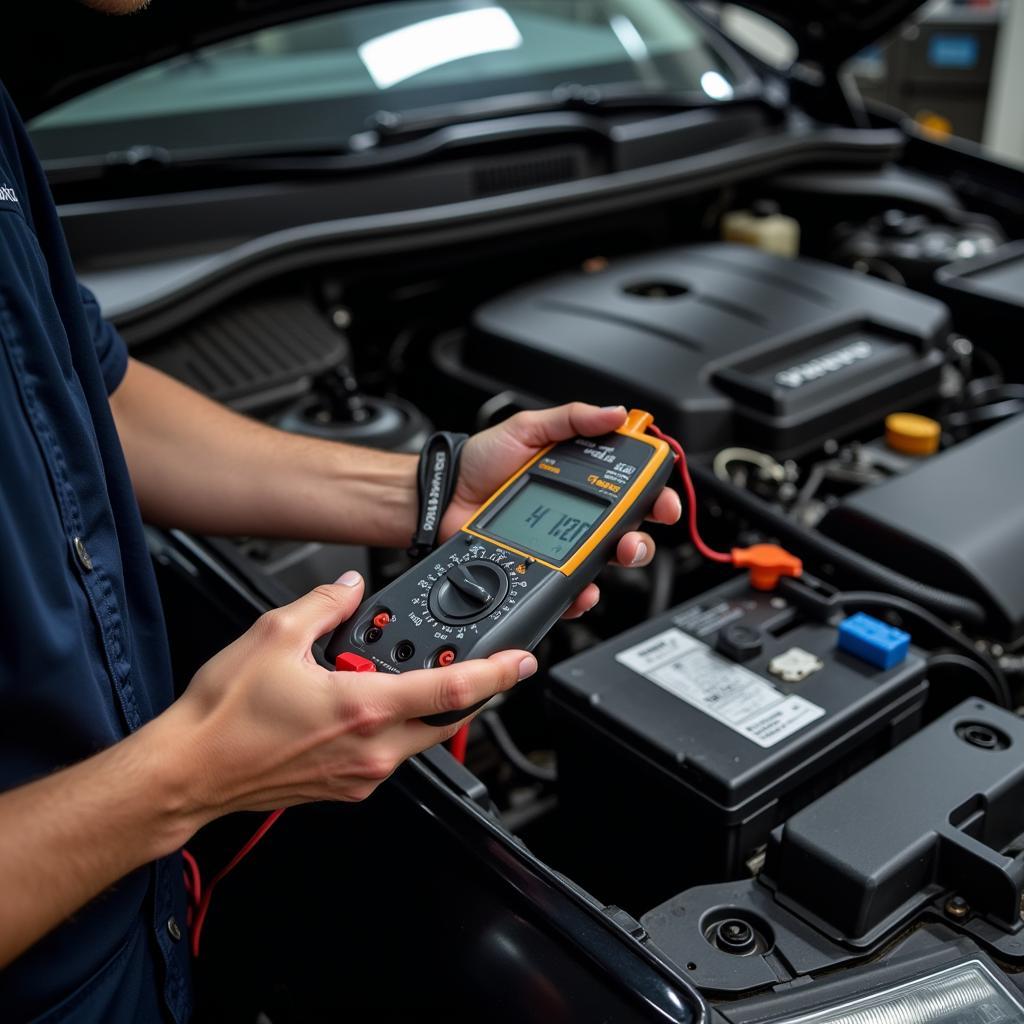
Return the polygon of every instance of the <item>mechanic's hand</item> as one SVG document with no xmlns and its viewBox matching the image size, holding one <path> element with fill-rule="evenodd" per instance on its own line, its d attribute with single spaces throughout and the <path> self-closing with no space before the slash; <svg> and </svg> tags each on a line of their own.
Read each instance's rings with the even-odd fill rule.
<svg viewBox="0 0 1024 1024">
<path fill-rule="evenodd" d="M 625 422 L 627 411 L 621 406 L 603 408 L 581 403 L 574 403 L 544 410 L 520 412 L 501 423 L 471 437 L 462 452 L 459 476 L 452 499 L 442 520 L 439 533 L 443 541 L 462 527 L 477 508 L 511 475 L 545 446 L 577 436 L 594 437 L 616 429 Z M 617 564 L 631 567 L 648 565 L 654 553 L 654 542 L 646 532 L 630 532 L 621 539 L 617 548 Z M 681 503 L 675 491 L 666 487 L 656 501 L 649 519 L 666 524 L 676 523 L 681 514 Z M 600 595 L 597 585 L 591 583 L 581 593 L 566 613 L 567 618 L 578 617 L 596 605 Z"/>
<path fill-rule="evenodd" d="M 334 672 L 319 666 L 311 652 L 312 643 L 350 617 L 363 597 L 363 580 L 352 571 L 332 585 L 323 585 L 291 604 L 263 615 L 247 633 L 202 666 L 183 695 L 158 721 L 174 730 L 176 757 L 187 758 L 188 799 L 200 824 L 228 811 L 270 809 L 321 799 L 355 801 L 364 799 L 408 757 L 452 736 L 459 724 L 435 728 L 418 720 L 420 716 L 464 708 L 509 688 L 536 670 L 536 659 L 525 651 L 508 651 L 483 659 L 401 674 Z"/>
</svg>

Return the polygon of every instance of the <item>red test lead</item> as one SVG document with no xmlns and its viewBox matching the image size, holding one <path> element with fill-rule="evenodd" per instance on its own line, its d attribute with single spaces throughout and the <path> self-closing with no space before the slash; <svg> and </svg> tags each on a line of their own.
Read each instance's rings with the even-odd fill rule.
<svg viewBox="0 0 1024 1024">
<path fill-rule="evenodd" d="M 676 456 L 687 502 L 688 526 L 691 540 L 698 552 L 708 560 L 749 569 L 751 586 L 759 590 L 773 590 L 782 576 L 799 577 L 802 572 L 802 561 L 778 545 L 765 543 L 743 548 L 733 548 L 729 553 L 717 551 L 709 547 L 700 536 L 697 521 L 697 503 L 695 490 L 688 469 L 685 453 L 679 442 L 667 435 L 652 423 L 647 428 L 652 434 L 667 443 Z"/>
</svg>

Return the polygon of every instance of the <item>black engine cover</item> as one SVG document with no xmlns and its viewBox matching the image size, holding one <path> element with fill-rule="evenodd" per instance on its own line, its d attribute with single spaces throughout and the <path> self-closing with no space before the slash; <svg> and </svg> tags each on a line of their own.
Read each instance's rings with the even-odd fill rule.
<svg viewBox="0 0 1024 1024">
<path fill-rule="evenodd" d="M 474 330 L 463 351 L 466 364 L 526 393 L 550 401 L 578 399 L 638 405 L 654 413 L 660 426 L 696 452 L 733 444 L 747 444 L 783 457 L 809 450 L 833 435 L 850 433 L 900 406 L 910 406 L 935 395 L 943 356 L 937 346 L 949 331 L 949 315 L 943 303 L 854 272 L 806 259 L 785 259 L 742 245 L 709 242 L 618 260 L 598 273 L 576 272 L 540 281 L 485 304 L 474 316 Z"/>
</svg>

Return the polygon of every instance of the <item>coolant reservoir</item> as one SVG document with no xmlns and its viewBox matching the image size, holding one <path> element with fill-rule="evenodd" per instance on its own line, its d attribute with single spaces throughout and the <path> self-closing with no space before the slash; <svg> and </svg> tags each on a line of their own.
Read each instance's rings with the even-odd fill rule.
<svg viewBox="0 0 1024 1024">
<path fill-rule="evenodd" d="M 744 243 L 774 254 L 789 257 L 798 256 L 800 241 L 800 226 L 797 220 L 780 212 L 775 203 L 759 202 L 750 209 L 729 211 L 722 217 L 721 232 L 723 240 Z"/>
</svg>

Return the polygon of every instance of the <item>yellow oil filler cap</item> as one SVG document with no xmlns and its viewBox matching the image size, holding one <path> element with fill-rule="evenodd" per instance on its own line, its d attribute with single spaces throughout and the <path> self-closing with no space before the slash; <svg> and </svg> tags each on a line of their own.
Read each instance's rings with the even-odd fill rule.
<svg viewBox="0 0 1024 1024">
<path fill-rule="evenodd" d="M 927 456 L 935 453 L 939 447 L 941 432 L 940 423 L 930 418 L 915 413 L 892 413 L 885 419 L 886 441 L 889 447 L 901 453 L 917 456 Z"/>
</svg>

